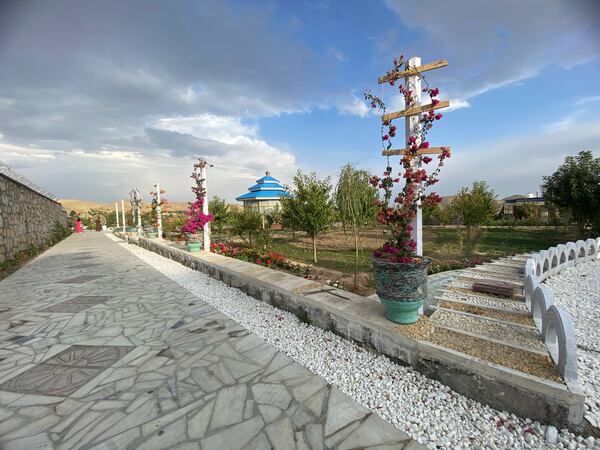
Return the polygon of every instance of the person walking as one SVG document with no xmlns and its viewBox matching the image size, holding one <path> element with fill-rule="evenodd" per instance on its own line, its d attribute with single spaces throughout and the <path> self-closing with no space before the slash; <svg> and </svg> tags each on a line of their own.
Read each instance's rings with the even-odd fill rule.
<svg viewBox="0 0 600 450">
<path fill-rule="evenodd" d="M 78 217 L 77 217 L 74 228 L 75 233 L 83 233 L 83 225 L 81 219 Z"/>
</svg>

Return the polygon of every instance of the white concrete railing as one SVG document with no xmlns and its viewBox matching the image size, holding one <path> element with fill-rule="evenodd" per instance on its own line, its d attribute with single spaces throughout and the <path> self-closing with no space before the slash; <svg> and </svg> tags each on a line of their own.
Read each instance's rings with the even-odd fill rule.
<svg viewBox="0 0 600 450">
<path fill-rule="evenodd" d="M 527 306 L 531 313 L 535 324 L 540 331 L 559 372 L 567 383 L 577 382 L 577 350 L 575 330 L 570 316 L 566 309 L 554 304 L 554 298 L 551 290 L 540 284 L 549 277 L 560 273 L 564 268 L 573 267 L 584 262 L 599 258 L 600 242 L 600 237 L 596 239 L 581 240 L 560 245 L 541 251 L 527 259 L 524 270 L 525 279 L 524 294 Z"/>
</svg>

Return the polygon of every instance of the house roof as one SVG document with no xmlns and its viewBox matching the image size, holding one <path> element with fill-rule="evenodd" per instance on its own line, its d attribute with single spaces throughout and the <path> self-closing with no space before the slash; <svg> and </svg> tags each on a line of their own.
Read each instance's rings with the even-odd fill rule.
<svg viewBox="0 0 600 450">
<path fill-rule="evenodd" d="M 284 187 L 278 180 L 270 175 L 270 172 L 267 171 L 264 177 L 257 180 L 255 185 L 249 187 L 248 192 L 237 197 L 236 200 L 239 201 L 255 200 L 259 201 L 264 200 L 277 200 L 283 197 L 289 196 Z"/>
</svg>

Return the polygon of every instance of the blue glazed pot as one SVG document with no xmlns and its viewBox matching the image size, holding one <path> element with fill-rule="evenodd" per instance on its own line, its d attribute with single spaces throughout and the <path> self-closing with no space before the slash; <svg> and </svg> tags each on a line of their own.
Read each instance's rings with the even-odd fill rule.
<svg viewBox="0 0 600 450">
<path fill-rule="evenodd" d="M 190 252 L 199 252 L 201 249 L 201 243 L 197 243 L 194 242 L 190 243 L 186 243 L 186 246 Z"/>
<path fill-rule="evenodd" d="M 432 260 L 425 257 L 418 263 L 400 263 L 390 262 L 373 257 L 374 275 L 377 295 L 386 309 L 386 316 L 395 323 L 406 324 L 415 323 L 418 319 L 418 310 L 423 304 L 427 296 L 427 269 Z"/>
</svg>

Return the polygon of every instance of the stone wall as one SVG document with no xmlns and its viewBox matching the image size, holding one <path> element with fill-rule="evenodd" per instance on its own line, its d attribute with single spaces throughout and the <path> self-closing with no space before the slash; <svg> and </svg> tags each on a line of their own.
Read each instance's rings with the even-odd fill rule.
<svg viewBox="0 0 600 450">
<path fill-rule="evenodd" d="M 53 237 L 53 229 L 57 223 L 63 226 L 68 226 L 68 217 L 61 204 L 56 201 L 52 195 L 30 183 L 10 170 L 7 166 L 0 165 L 0 263 L 11 259 L 19 252 L 26 250 L 30 245 L 43 246 Z"/>
</svg>

